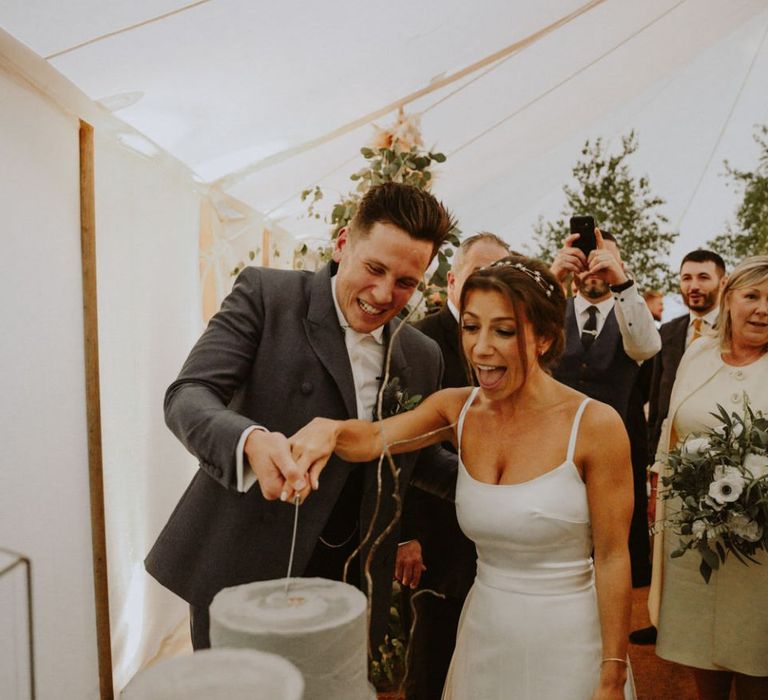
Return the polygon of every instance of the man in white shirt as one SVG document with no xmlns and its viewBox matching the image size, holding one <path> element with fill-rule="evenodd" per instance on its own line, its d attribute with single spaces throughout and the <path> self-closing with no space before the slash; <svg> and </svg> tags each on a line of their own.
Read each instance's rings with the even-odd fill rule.
<svg viewBox="0 0 768 700">
<path fill-rule="evenodd" d="M 566 315 L 566 350 L 553 374 L 559 380 L 613 406 L 625 418 L 628 400 L 640 363 L 654 356 L 661 348 L 661 341 L 652 316 L 634 282 L 626 273 L 615 238 L 610 233 L 597 231 L 598 247 L 587 256 L 573 245 L 579 234 L 570 235 L 554 260 L 550 270 L 563 283 L 569 273 L 573 273 L 577 294 L 569 300 Z"/>
<path fill-rule="evenodd" d="M 577 293 L 568 303 L 566 310 L 566 348 L 552 375 L 564 383 L 614 407 L 622 417 L 631 441 L 635 505 L 630 531 L 629 544 L 633 586 L 647 585 L 650 580 L 650 544 L 646 519 L 647 502 L 646 479 L 647 453 L 647 428 L 642 407 L 643 399 L 637 385 L 640 365 L 658 352 L 661 342 L 653 317 L 632 279 L 626 274 L 615 239 L 609 233 L 596 231 L 598 247 L 587 256 L 580 250 L 572 246 L 577 234 L 570 236 L 553 261 L 552 271 L 562 281 L 569 271 L 574 274 Z"/>
</svg>

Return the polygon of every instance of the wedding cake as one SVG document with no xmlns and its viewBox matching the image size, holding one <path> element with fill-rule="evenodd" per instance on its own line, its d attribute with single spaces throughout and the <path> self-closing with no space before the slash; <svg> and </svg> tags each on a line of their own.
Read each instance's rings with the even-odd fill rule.
<svg viewBox="0 0 768 700">
<path fill-rule="evenodd" d="M 304 684 L 300 673 L 295 666 L 285 659 L 275 655 L 248 649 L 211 649 L 199 651 L 189 655 L 164 659 L 136 675 L 121 695 L 121 700 L 302 700 Z"/>
<path fill-rule="evenodd" d="M 302 673 L 305 684 L 304 700 L 375 700 L 377 694 L 367 680 L 367 602 L 364 594 L 351 585 L 321 578 L 290 579 L 287 592 L 285 579 L 251 583 L 224 589 L 217 594 L 210 607 L 210 635 L 212 648 L 248 648 L 279 655 L 291 661 Z"/>
</svg>

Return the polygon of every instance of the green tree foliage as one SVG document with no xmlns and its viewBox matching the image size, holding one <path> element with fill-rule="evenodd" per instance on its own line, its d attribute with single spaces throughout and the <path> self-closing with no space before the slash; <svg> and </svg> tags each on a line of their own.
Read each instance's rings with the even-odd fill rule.
<svg viewBox="0 0 768 700">
<path fill-rule="evenodd" d="M 741 171 L 732 167 L 725 161 L 726 174 L 731 177 L 736 187 L 743 188 L 743 198 L 736 211 L 736 225 L 728 224 L 725 232 L 707 243 L 708 247 L 719 253 L 730 267 L 749 256 L 768 253 L 768 126 L 764 125 L 757 128 L 754 139 L 760 148 L 758 163 L 754 171 Z"/>
<path fill-rule="evenodd" d="M 593 143 L 587 140 L 581 151 L 581 157 L 571 171 L 576 185 L 564 185 L 566 204 L 559 219 L 551 223 L 540 218 L 534 228 L 534 239 L 539 248 L 537 256 L 550 262 L 569 232 L 568 218 L 573 215 L 593 215 L 598 227 L 609 231 L 617 238 L 623 259 L 641 289 L 650 288 L 668 292 L 676 289 L 676 276 L 666 261 L 678 233 L 667 229 L 668 219 L 660 210 L 667 201 L 651 192 L 648 177 L 635 178 L 631 173 L 627 160 L 638 148 L 637 134 L 633 131 L 623 137 L 620 151 L 614 155 L 607 153 L 601 138 L 597 138 Z"/>
</svg>

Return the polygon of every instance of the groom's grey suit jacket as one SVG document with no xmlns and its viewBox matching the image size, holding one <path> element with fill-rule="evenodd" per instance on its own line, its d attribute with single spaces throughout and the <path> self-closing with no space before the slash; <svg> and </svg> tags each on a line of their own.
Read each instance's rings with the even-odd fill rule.
<svg viewBox="0 0 768 700">
<path fill-rule="evenodd" d="M 357 416 L 352 371 L 332 297 L 330 266 L 317 273 L 246 268 L 192 350 L 176 381 L 168 389 L 165 401 L 166 423 L 191 453 L 199 459 L 200 467 L 145 560 L 147 571 L 162 584 L 190 603 L 205 607 L 222 587 L 286 576 L 294 513 L 292 505 L 264 499 L 257 484 L 244 493 L 236 491 L 236 448 L 243 430 L 254 423 L 289 436 L 318 415 L 339 420 Z M 364 469 L 359 532 L 365 532 L 374 512 L 377 491 L 376 462 L 358 465 L 347 463 L 332 455 L 320 478 L 320 488 L 301 505 L 293 574 L 302 575 L 351 469 Z M 428 395 L 438 388 L 444 364 L 437 344 L 407 324 L 397 334 L 392 351 L 391 373 L 410 394 Z M 386 630 L 394 561 L 399 533 L 399 525 L 386 538 L 373 559 L 372 642 L 378 644 Z M 372 540 L 382 531 L 394 514 L 393 479 L 384 463 L 384 495 Z M 410 480 L 418 452 L 396 456 L 401 496 Z M 387 343 L 399 321 L 391 321 L 385 331 Z M 367 558 L 368 546 L 362 552 L 361 563 Z"/>
</svg>

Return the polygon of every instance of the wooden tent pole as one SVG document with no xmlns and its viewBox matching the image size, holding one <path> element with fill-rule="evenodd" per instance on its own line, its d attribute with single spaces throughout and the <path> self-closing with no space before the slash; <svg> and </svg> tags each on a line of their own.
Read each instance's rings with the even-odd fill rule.
<svg viewBox="0 0 768 700">
<path fill-rule="evenodd" d="M 96 269 L 94 163 L 93 126 L 81 120 L 79 134 L 80 172 L 81 248 L 83 298 L 85 379 L 91 519 L 92 549 L 95 602 L 98 662 L 101 700 L 113 700 L 114 694 L 113 688 L 106 548 L 103 476 L 103 462 L 101 432 Z"/>
</svg>

